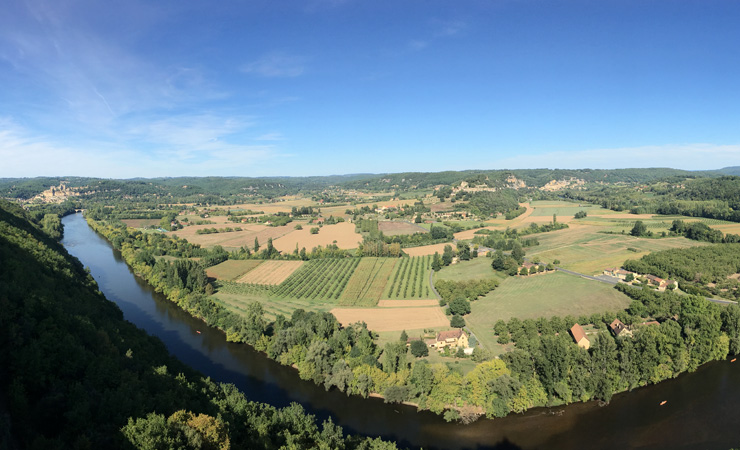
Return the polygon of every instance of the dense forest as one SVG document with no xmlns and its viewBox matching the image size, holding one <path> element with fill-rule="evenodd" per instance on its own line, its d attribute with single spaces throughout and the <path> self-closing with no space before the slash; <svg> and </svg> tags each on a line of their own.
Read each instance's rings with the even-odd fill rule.
<svg viewBox="0 0 740 450">
<path fill-rule="evenodd" d="M 76 259 L 71 258 L 56 241 L 31 222 L 26 211 L 0 200 L 0 373 L 0 449 L 24 448 L 219 449 L 239 448 L 262 449 L 295 448 L 348 449 L 396 449 L 395 444 L 374 439 L 348 435 L 330 421 L 319 424 L 297 404 L 283 409 L 249 401 L 234 386 L 214 383 L 170 356 L 161 342 L 126 322 L 117 306 L 105 299 L 90 276 Z"/>
</svg>

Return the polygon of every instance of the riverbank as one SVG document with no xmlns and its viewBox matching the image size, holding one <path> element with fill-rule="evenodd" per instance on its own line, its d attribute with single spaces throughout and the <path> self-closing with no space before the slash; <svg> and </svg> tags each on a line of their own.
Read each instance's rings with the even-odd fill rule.
<svg viewBox="0 0 740 450">
<path fill-rule="evenodd" d="M 148 285 L 135 279 L 132 272 L 110 245 L 88 227 L 80 216 L 71 216 L 77 223 L 69 223 L 69 251 L 87 265 L 108 299 L 116 302 L 123 311 L 125 318 L 162 339 L 168 349 L 180 359 L 215 380 L 234 383 L 251 399 L 266 402 L 279 407 L 299 402 L 320 420 L 332 419 L 347 432 L 383 437 L 412 448 L 437 449 L 492 449 L 496 448 L 547 449 L 593 448 L 608 449 L 638 448 L 665 449 L 724 449 L 736 447 L 740 441 L 732 430 L 740 429 L 740 420 L 734 412 L 740 400 L 740 370 L 737 365 L 726 362 L 709 363 L 698 370 L 646 388 L 615 395 L 608 407 L 600 408 L 596 402 L 578 403 L 552 410 L 539 408 L 493 421 L 483 419 L 466 426 L 445 422 L 440 416 L 403 405 L 387 404 L 378 399 L 347 395 L 335 389 L 328 391 L 312 382 L 301 380 L 296 373 L 246 346 L 226 342 L 222 332 L 209 329 L 167 299 L 154 293 Z M 668 404 L 660 408 L 659 403 L 667 398 Z"/>
</svg>

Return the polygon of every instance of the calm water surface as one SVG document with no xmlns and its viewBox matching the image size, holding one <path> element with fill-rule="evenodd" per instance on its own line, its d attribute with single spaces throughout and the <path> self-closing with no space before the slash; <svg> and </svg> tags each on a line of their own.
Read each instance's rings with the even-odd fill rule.
<svg viewBox="0 0 740 450">
<path fill-rule="evenodd" d="M 418 412 L 412 407 L 385 404 L 379 399 L 364 399 L 335 391 L 326 392 L 322 387 L 300 380 L 295 370 L 280 365 L 244 345 L 226 342 L 224 333 L 206 327 L 155 292 L 143 281 L 136 278 L 117 252 L 88 226 L 80 213 L 63 218 L 65 232 L 63 243 L 69 252 L 89 267 L 102 292 L 120 307 L 126 319 L 161 339 L 172 353 L 181 360 L 217 381 L 234 383 L 251 399 L 282 407 L 296 401 L 322 420 L 330 416 L 347 431 L 395 440 L 402 446 L 430 449 L 621 449 L 634 448 L 657 449 L 728 449 L 740 445 L 740 363 L 718 362 L 708 364 L 696 372 L 657 385 L 617 395 L 607 407 L 600 407 L 594 402 L 558 408 L 539 408 L 523 414 L 495 420 L 482 419 L 469 426 L 448 423 L 430 412 Z M 665 406 L 658 406 L 662 400 L 669 400 Z"/>
</svg>

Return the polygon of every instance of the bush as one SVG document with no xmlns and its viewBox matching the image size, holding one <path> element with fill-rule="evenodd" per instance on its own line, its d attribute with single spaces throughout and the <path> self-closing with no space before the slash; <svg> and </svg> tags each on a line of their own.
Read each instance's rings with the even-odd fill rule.
<svg viewBox="0 0 740 450">
<path fill-rule="evenodd" d="M 410 351 L 412 355 L 418 358 L 428 356 L 429 350 L 427 346 L 424 341 L 418 340 L 413 340 L 410 345 Z"/>
<path fill-rule="evenodd" d="M 453 315 L 451 320 L 450 322 L 450 326 L 456 328 L 462 328 L 466 325 L 465 321 L 463 317 L 459 315 Z"/>
</svg>

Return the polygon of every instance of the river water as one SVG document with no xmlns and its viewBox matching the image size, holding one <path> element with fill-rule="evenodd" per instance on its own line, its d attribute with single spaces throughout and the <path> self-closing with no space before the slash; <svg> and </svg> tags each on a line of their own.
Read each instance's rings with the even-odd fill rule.
<svg viewBox="0 0 740 450">
<path fill-rule="evenodd" d="M 654 386 L 616 395 L 608 406 L 600 407 L 596 402 L 582 403 L 556 408 L 538 408 L 522 414 L 494 420 L 481 419 L 470 425 L 447 423 L 439 416 L 407 406 L 385 404 L 382 400 L 350 396 L 300 380 L 295 370 L 278 364 L 243 344 L 227 343 L 222 332 L 207 327 L 152 290 L 145 282 L 137 278 L 109 243 L 90 229 L 80 213 L 64 217 L 64 246 L 89 269 L 107 298 L 119 306 L 127 320 L 161 339 L 176 357 L 215 380 L 236 384 L 250 399 L 282 407 L 296 401 L 321 420 L 330 417 L 348 432 L 391 439 L 406 447 L 432 449 L 617 449 L 634 448 L 657 449 L 727 449 L 740 446 L 740 364 L 727 361 L 709 363 L 693 373 Z M 667 399 L 664 407 L 658 404 Z"/>
</svg>

